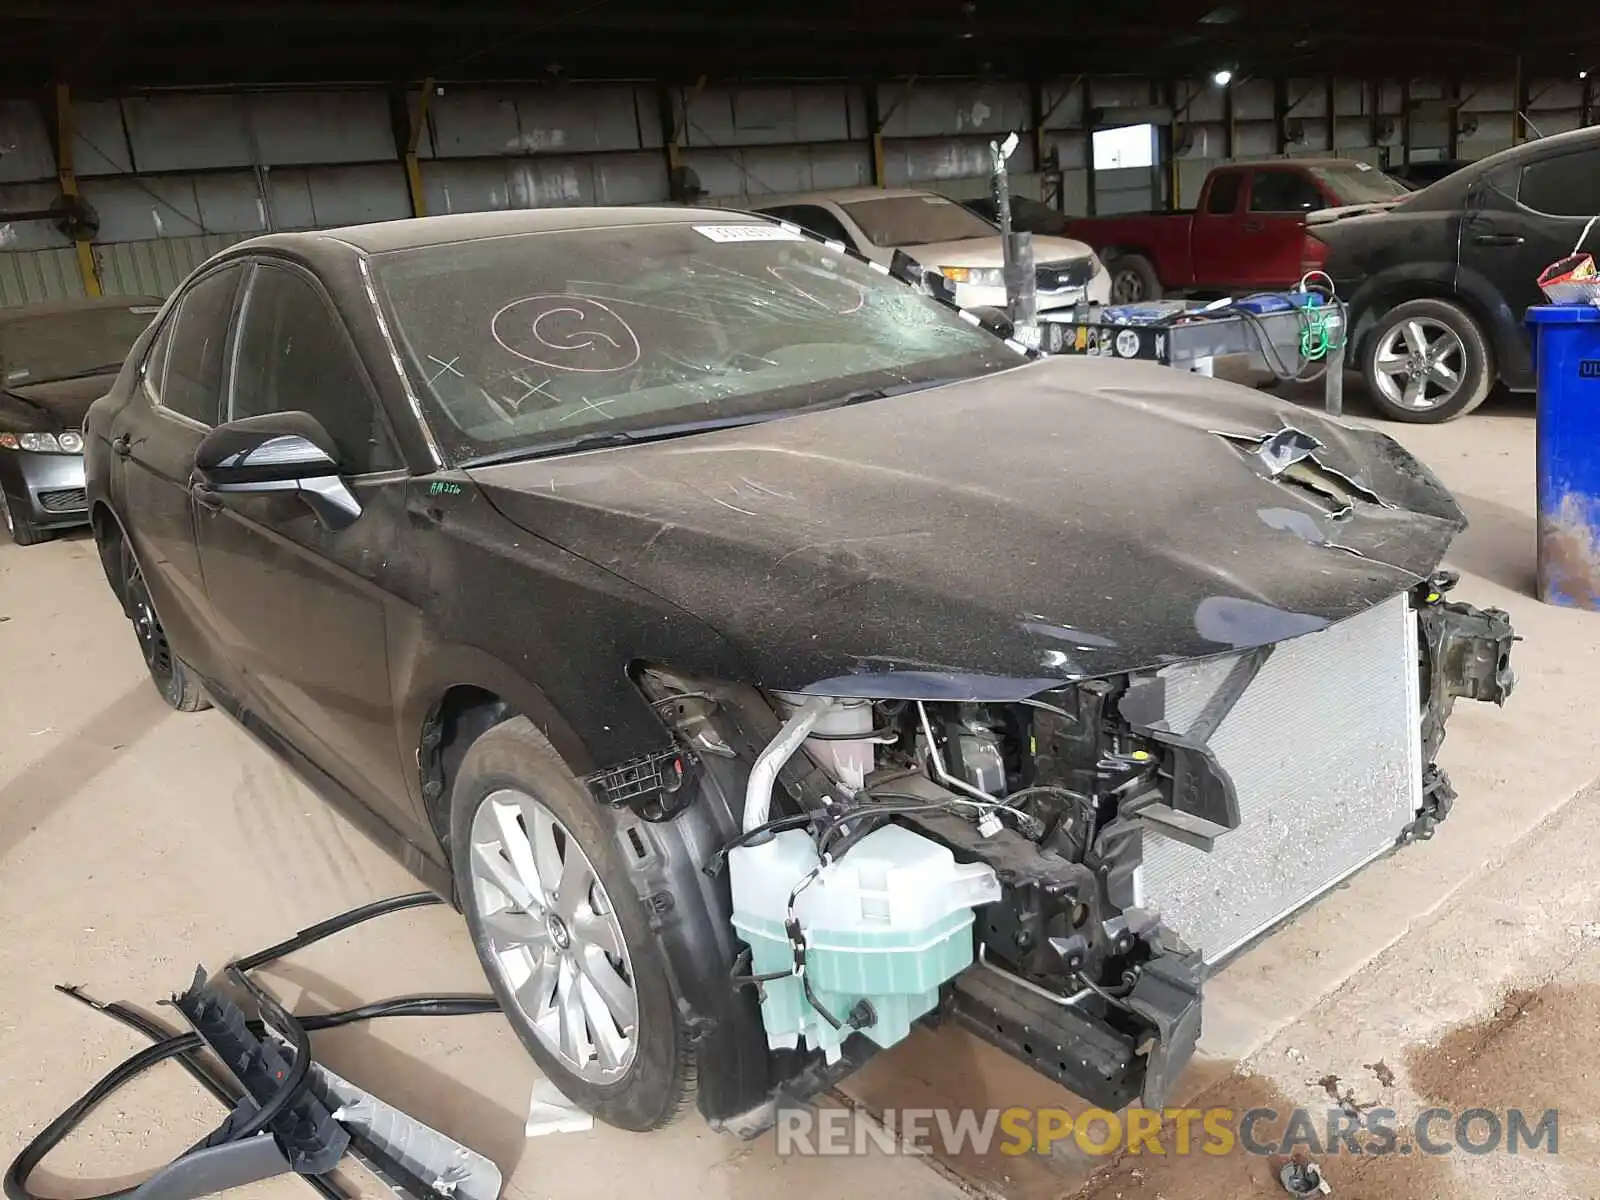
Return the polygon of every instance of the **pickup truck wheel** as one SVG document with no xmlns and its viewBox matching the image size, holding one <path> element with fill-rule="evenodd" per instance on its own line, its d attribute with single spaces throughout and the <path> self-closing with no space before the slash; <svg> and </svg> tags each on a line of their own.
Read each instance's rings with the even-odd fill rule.
<svg viewBox="0 0 1600 1200">
<path fill-rule="evenodd" d="M 604 1122 L 632 1131 L 650 1131 L 671 1122 L 691 1101 L 695 1076 L 693 1049 L 679 1015 L 663 956 L 625 859 L 616 820 L 569 771 L 547 739 L 525 718 L 517 717 L 494 727 L 470 745 L 451 790 L 451 848 L 455 887 L 476 949 L 505 1017 L 545 1075 L 565 1096 Z"/>
<path fill-rule="evenodd" d="M 1114 257 L 1108 267 L 1110 278 L 1110 302 L 1114 305 L 1136 304 L 1159 300 L 1162 295 L 1162 286 L 1153 264 L 1144 256 L 1137 254 L 1125 254 Z"/>
<path fill-rule="evenodd" d="M 1459 305 L 1445 300 L 1421 299 L 1400 304 L 1381 317 L 1366 340 L 1361 367 L 1373 402 L 1384 417 L 1408 423 L 1442 423 L 1475 410 L 1487 397 L 1496 378 L 1492 350 L 1474 318 Z"/>
</svg>

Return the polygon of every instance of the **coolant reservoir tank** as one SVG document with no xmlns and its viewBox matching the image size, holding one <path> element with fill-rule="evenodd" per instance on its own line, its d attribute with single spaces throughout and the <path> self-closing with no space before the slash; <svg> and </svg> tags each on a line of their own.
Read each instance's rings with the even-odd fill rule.
<svg viewBox="0 0 1600 1200">
<path fill-rule="evenodd" d="M 841 699 L 834 702 L 817 723 L 804 745 L 808 753 L 852 796 L 861 789 L 867 776 L 875 766 L 875 743 L 870 739 L 874 728 L 873 706 L 870 700 Z M 778 693 L 787 715 L 810 697 L 792 693 Z"/>
<path fill-rule="evenodd" d="M 798 976 L 765 982 L 762 1015 L 769 1045 L 774 1048 L 819 1047 L 835 1062 L 851 1027 L 835 1029 L 818 1004 L 842 1023 L 864 1000 L 874 1019 L 861 1031 L 882 1047 L 906 1038 L 914 1021 L 937 1007 L 939 987 L 972 963 L 974 907 L 998 901 L 1001 892 L 993 870 L 985 864 L 958 864 L 948 849 L 908 829 L 890 824 L 862 838 L 796 896 L 793 907 L 806 943 L 806 968 L 815 1002 L 808 998 Z M 795 960 L 785 928 L 792 891 L 820 860 L 810 834 L 796 829 L 732 851 L 729 857 L 735 928 L 751 948 L 754 974 L 791 971 Z"/>
</svg>

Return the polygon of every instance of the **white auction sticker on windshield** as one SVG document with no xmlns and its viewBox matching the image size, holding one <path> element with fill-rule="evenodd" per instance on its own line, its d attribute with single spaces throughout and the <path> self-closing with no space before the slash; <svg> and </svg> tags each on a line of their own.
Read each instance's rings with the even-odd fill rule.
<svg viewBox="0 0 1600 1200">
<path fill-rule="evenodd" d="M 694 225 L 695 231 L 710 240 L 720 243 L 787 241 L 806 241 L 802 233 L 777 225 L 753 224 L 725 224 L 721 225 Z"/>
</svg>

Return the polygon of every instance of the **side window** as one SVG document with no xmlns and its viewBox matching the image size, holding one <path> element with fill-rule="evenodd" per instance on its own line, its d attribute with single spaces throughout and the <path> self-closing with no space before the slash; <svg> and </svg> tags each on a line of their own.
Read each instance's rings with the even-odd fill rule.
<svg viewBox="0 0 1600 1200">
<path fill-rule="evenodd" d="M 1496 169 L 1481 177 L 1473 189 L 1473 194 L 1486 199 L 1517 201 L 1521 180 L 1521 171 L 1514 166 L 1504 166 Z"/>
<path fill-rule="evenodd" d="M 1250 196 L 1249 211 L 1257 213 L 1287 213 L 1315 211 L 1324 207 L 1323 197 L 1313 182 L 1303 174 L 1294 171 L 1257 169 L 1253 174 Z"/>
<path fill-rule="evenodd" d="M 1600 213 L 1600 151 L 1589 150 L 1566 154 L 1531 163 L 1523 168 L 1518 198 L 1524 206 L 1549 215 L 1588 218 Z"/>
<path fill-rule="evenodd" d="M 1241 184 L 1241 173 L 1237 171 L 1227 171 L 1214 174 L 1211 178 L 1211 185 L 1208 193 L 1205 212 L 1214 215 L 1231 215 L 1237 210 Z"/>
<path fill-rule="evenodd" d="M 141 376 L 152 398 L 159 403 L 162 389 L 168 353 L 172 338 L 172 333 L 177 321 L 177 312 L 170 313 L 148 348 L 141 370 Z"/>
<path fill-rule="evenodd" d="M 173 319 L 169 323 L 170 337 L 163 331 L 152 353 L 151 364 L 155 362 L 155 353 L 164 351 L 165 361 L 156 395 L 160 406 L 208 426 L 217 423 L 229 324 L 243 268 L 236 265 L 208 275 L 187 290 Z"/>
<path fill-rule="evenodd" d="M 229 412 L 229 420 L 287 411 L 303 411 L 319 420 L 335 443 L 343 470 L 356 475 L 401 466 L 394 444 L 339 318 L 309 281 L 287 269 L 260 264 L 251 279 L 242 310 Z"/>
<path fill-rule="evenodd" d="M 789 211 L 791 220 L 821 237 L 841 242 L 848 247 L 854 247 L 854 242 L 838 219 L 825 209 L 814 205 L 795 205 Z"/>
</svg>

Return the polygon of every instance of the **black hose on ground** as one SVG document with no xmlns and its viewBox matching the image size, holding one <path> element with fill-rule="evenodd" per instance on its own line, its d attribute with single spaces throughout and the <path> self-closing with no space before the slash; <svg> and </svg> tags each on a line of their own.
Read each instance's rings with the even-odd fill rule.
<svg viewBox="0 0 1600 1200">
<path fill-rule="evenodd" d="M 309 1033 L 389 1016 L 461 1016 L 501 1011 L 497 1000 L 488 995 L 453 995 L 398 997 L 326 1014 L 293 1015 L 249 977 L 247 973 L 332 935 L 381 915 L 444 902 L 434 894 L 422 891 L 364 905 L 304 929 L 291 938 L 228 963 L 225 974 L 254 998 L 274 1029 L 287 1037 L 295 1053 L 289 1077 L 279 1091 L 229 1137 L 230 1142 L 257 1135 L 302 1091 L 311 1067 Z M 58 985 L 57 990 L 149 1036 L 155 1043 L 117 1065 L 30 1141 L 11 1163 L 2 1181 L 6 1200 L 49 1200 L 29 1190 L 26 1183 L 35 1168 L 103 1101 L 140 1074 L 161 1062 L 176 1059 L 210 1095 L 231 1108 L 240 1097 L 213 1074 L 199 1056 L 207 1047 L 197 1033 L 175 1033 L 126 1004 L 97 1002 L 75 987 Z M 305 1180 L 326 1200 L 347 1200 L 328 1180 L 306 1174 Z M 78 1200 L 123 1200 L 137 1190 L 135 1185 Z M 268 1023 L 255 1019 L 247 1024 L 259 1036 Z"/>
</svg>

